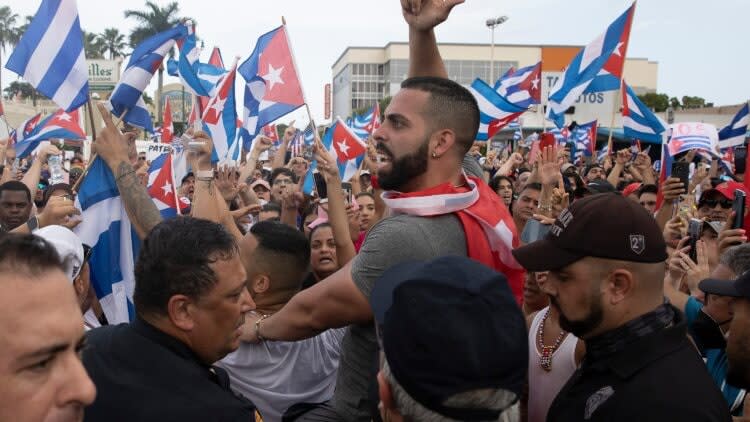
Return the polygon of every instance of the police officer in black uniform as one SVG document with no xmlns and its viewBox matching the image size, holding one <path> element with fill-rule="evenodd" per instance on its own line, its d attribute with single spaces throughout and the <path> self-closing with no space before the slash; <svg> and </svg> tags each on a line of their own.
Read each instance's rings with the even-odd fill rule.
<svg viewBox="0 0 750 422">
<path fill-rule="evenodd" d="M 603 193 L 578 200 L 560 214 L 546 239 L 513 250 L 514 257 L 529 271 L 551 271 L 543 288 L 560 312 L 560 326 L 586 342 L 586 356 L 582 364 L 554 400 L 548 413 L 548 421 L 730 421 L 727 405 L 687 336 L 685 320 L 680 311 L 664 301 L 663 286 L 667 257 L 665 241 L 654 218 L 637 203 L 614 193 Z"/>
</svg>

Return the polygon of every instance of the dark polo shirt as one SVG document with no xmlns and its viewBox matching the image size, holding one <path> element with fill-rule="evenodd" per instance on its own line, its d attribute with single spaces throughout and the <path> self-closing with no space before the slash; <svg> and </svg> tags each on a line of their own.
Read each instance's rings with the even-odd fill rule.
<svg viewBox="0 0 750 422">
<path fill-rule="evenodd" d="M 87 346 L 83 352 L 83 362 L 97 389 L 96 401 L 85 410 L 85 421 L 254 421 L 254 406 L 250 401 L 234 394 L 229 388 L 229 378 L 223 369 L 204 364 L 188 346 L 140 319 L 136 319 L 133 323 L 98 328 L 87 333 Z"/>
<path fill-rule="evenodd" d="M 547 421 L 655 421 L 697 421 L 714 422 L 731 420 L 727 404 L 709 374 L 698 352 L 688 339 L 684 316 L 675 308 L 675 319 L 669 327 L 637 339 L 621 350 L 602 358 L 595 360 L 587 356 L 581 366 L 554 399 L 548 413 Z"/>
</svg>

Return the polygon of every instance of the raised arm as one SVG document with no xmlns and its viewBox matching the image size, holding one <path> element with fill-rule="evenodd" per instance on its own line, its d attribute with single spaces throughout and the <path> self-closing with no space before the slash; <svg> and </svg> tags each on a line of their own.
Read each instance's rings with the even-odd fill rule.
<svg viewBox="0 0 750 422">
<path fill-rule="evenodd" d="M 434 32 L 434 27 L 446 20 L 453 7 L 464 2 L 464 0 L 401 0 L 402 13 L 409 26 L 409 35 L 410 57 L 409 77 L 423 76 L 448 77 L 446 69 L 439 52 Z"/>
<path fill-rule="evenodd" d="M 27 186 L 30 191 L 31 197 L 34 198 L 38 189 L 38 185 L 40 180 L 42 167 L 47 162 L 49 155 L 60 155 L 61 151 L 54 145 L 47 143 L 41 147 L 31 166 L 24 176 L 22 182 Z"/>
<path fill-rule="evenodd" d="M 106 126 L 100 132 L 95 143 L 97 155 L 103 159 L 113 172 L 122 201 L 129 218 L 139 238 L 144 239 L 154 226 L 160 222 L 162 218 L 156 206 L 149 195 L 146 188 L 139 181 L 134 168 L 129 159 L 129 150 L 134 147 L 134 137 L 129 137 L 125 135 L 116 127 L 109 112 L 101 102 L 97 106 Z"/>
<path fill-rule="evenodd" d="M 293 125 L 294 121 L 292 121 L 285 131 L 283 137 L 281 145 L 279 149 L 276 153 L 273 160 L 272 165 L 273 169 L 277 168 L 284 167 L 286 154 L 290 143 L 294 137 L 295 133 L 295 128 L 291 125 Z"/>
</svg>

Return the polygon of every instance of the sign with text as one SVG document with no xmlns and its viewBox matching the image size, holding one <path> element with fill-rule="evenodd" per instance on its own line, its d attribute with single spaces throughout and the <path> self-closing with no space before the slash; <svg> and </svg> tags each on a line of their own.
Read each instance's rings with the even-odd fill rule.
<svg viewBox="0 0 750 422">
<path fill-rule="evenodd" d="M 112 90 L 119 80 L 119 75 L 120 61 L 116 60 L 87 59 L 89 85 L 91 90 L 96 91 L 101 91 Z"/>
<path fill-rule="evenodd" d="M 152 161 L 160 155 L 164 153 L 171 153 L 171 144 L 156 143 L 152 143 L 147 146 L 146 154 L 146 158 L 148 161 Z"/>
</svg>

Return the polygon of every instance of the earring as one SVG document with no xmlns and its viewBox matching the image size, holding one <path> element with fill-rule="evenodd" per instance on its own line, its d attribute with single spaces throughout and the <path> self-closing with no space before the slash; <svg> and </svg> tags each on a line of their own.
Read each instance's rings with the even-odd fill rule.
<svg viewBox="0 0 750 422">
<path fill-rule="evenodd" d="M 436 153 L 433 151 L 431 155 L 432 158 L 434 159 L 438 158 Z"/>
</svg>

